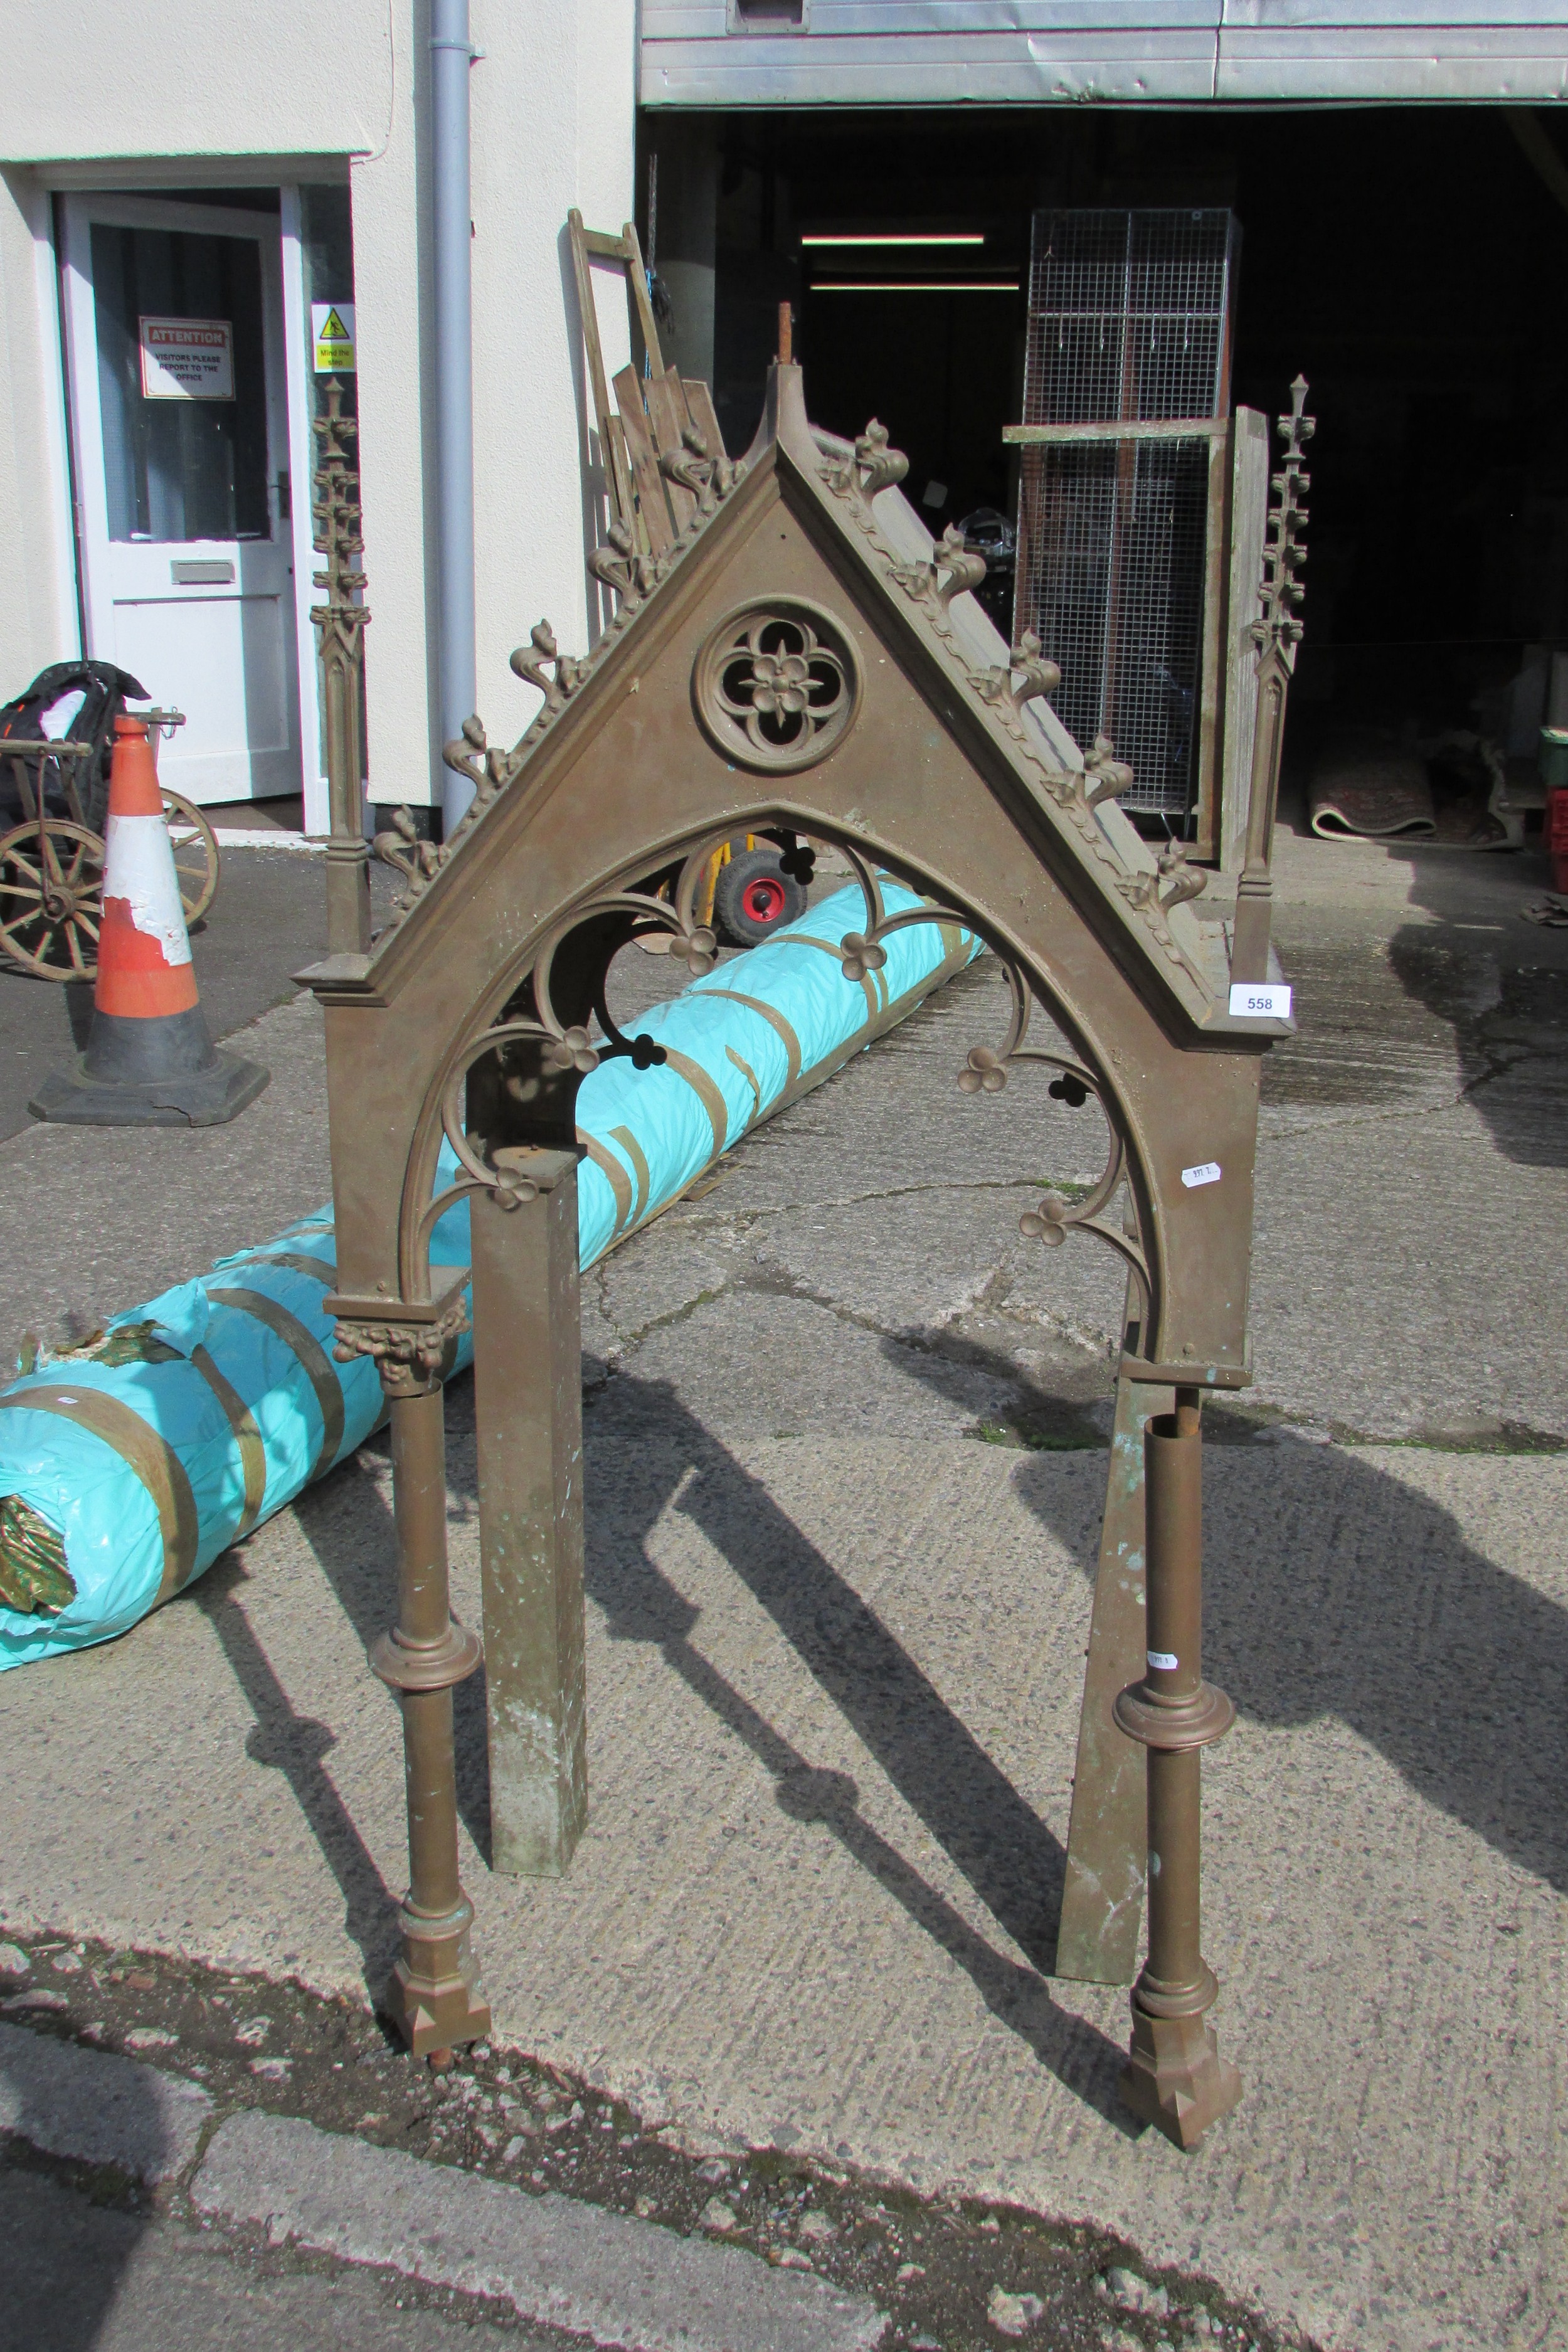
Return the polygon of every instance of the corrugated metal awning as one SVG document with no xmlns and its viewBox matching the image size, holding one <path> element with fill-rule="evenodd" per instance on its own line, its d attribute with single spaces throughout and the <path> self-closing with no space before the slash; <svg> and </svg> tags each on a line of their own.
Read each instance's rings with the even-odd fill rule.
<svg viewBox="0 0 1568 2352">
<path fill-rule="evenodd" d="M 1536 0 L 798 0 L 800 28 L 779 31 L 779 16 L 744 0 L 642 0 L 641 97 L 645 105 L 689 107 L 931 105 L 1102 101 L 1168 104 L 1450 101 L 1539 103 L 1568 98 L 1568 10 Z"/>
</svg>

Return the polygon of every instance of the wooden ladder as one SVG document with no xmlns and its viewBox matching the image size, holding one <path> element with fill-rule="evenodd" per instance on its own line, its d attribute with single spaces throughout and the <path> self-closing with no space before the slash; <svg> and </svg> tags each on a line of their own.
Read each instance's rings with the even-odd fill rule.
<svg viewBox="0 0 1568 2352">
<path fill-rule="evenodd" d="M 587 229 L 575 207 L 567 218 L 586 360 L 612 518 L 626 529 L 637 551 L 654 558 L 669 550 L 698 505 L 697 492 L 679 478 L 682 461 L 725 455 L 710 387 L 699 379 L 684 379 L 663 361 L 640 245 L 634 224 L 626 223 L 619 236 Z M 616 262 L 625 270 L 634 346 L 640 338 L 645 356 L 645 371 L 630 363 L 612 379 L 616 405 L 612 410 L 590 270 L 593 259 Z M 660 464 L 668 457 L 674 475 Z"/>
</svg>

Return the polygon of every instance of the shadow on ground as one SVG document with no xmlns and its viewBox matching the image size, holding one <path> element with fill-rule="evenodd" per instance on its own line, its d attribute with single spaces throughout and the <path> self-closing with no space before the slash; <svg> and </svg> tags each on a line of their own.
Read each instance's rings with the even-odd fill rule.
<svg viewBox="0 0 1568 2352">
<path fill-rule="evenodd" d="M 1519 1166 L 1568 1167 L 1568 929 L 1531 925 L 1521 912 L 1551 887 L 1550 867 L 1537 843 L 1515 853 L 1392 843 L 1381 850 L 1415 919 L 1393 913 L 1384 882 L 1359 907 L 1352 888 L 1331 907 L 1313 900 L 1310 913 L 1286 899 L 1275 919 L 1283 961 L 1297 992 L 1298 1036 L 1265 1060 L 1264 1103 L 1349 1106 L 1384 1113 L 1429 1094 L 1436 1056 L 1448 1083 L 1470 1102 L 1504 1159 Z M 1364 860 L 1368 845 L 1352 844 L 1345 854 Z"/>
<path fill-rule="evenodd" d="M 1560 1801 L 1568 1759 L 1561 1693 L 1568 1684 L 1568 1612 L 1473 1549 L 1451 1514 L 1352 1448 L 1318 1446 L 1281 1431 L 1253 1431 L 1222 1406 L 1208 1412 L 1229 1443 L 1211 1449 L 1206 1503 L 1205 1669 L 1229 1690 L 1243 1713 L 1275 1728 L 1291 1728 L 1333 1714 L 1384 1757 L 1415 1790 L 1531 1874 L 1568 1892 L 1568 1838 Z M 1060 1511 L 1061 1473 L 1050 1454 L 1022 1452 L 1014 1482 L 1043 1525 L 1070 1549 L 1077 1528 Z M 940 1355 L 905 1356 L 914 1376 L 942 1385 L 945 1369 Z M 999 1354 L 989 1367 L 998 1378 L 1016 1370 Z"/>
<path fill-rule="evenodd" d="M 967 1974 L 993 2013 L 1020 2036 L 1051 2073 L 1118 2127 L 1134 2131 L 1114 2092 L 1123 2053 L 1095 2028 L 1056 2007 L 1044 1979 L 1053 1958 L 1066 1861 L 1062 1848 L 873 1611 L 785 1515 L 763 1485 L 685 1409 L 670 1386 L 622 1374 L 616 1379 L 616 1429 L 589 1450 L 586 1579 L 589 1596 L 604 1610 L 611 1640 L 653 1642 L 679 1677 L 750 1749 L 773 1778 L 778 1805 L 794 1821 L 819 1822 Z M 677 1496 L 678 1507 L 729 1563 L 996 1920 L 1035 1965 L 1024 1968 L 982 1937 L 861 1813 L 856 1781 L 842 1771 L 817 1769 L 715 1669 L 690 1638 L 698 1613 L 648 1556 L 647 1538 Z M 595 1541 L 592 1499 L 597 1476 L 616 1478 L 618 1524 L 635 1527 L 636 1547 Z"/>
<path fill-rule="evenodd" d="M 379 2000 L 397 1948 L 395 1903 L 332 1780 L 324 1762 L 337 1743 L 329 1726 L 296 1712 L 245 1610 L 242 1595 L 247 1576 L 237 1552 L 218 1561 L 192 1595 L 209 1621 L 255 1719 L 245 1748 L 250 1761 L 281 1773 L 342 1895 L 344 1930 L 361 1953 L 367 1989 Z M 316 1555 L 357 1631 L 363 1598 L 334 1546 L 317 1544 Z M 383 1607 L 374 1631 L 383 1631 L 388 1612 Z"/>
<path fill-rule="evenodd" d="M 1562 958 L 1528 964 L 1510 957 L 1478 972 L 1472 951 L 1445 926 L 1412 926 L 1396 932 L 1389 946 L 1389 961 L 1405 992 L 1452 1024 L 1461 1087 L 1503 1156 L 1517 1165 L 1556 1169 L 1568 1166 L 1568 971 Z"/>
<path fill-rule="evenodd" d="M 1065 1866 L 1062 1847 L 878 1616 L 741 1462 L 685 1407 L 671 1386 L 587 1365 L 601 1402 L 589 1415 L 587 1588 L 614 1640 L 652 1643 L 696 1696 L 752 1750 L 791 1820 L 819 1822 L 967 1974 L 989 2007 L 1068 2087 L 1124 2129 L 1114 2091 L 1121 2053 L 1093 2027 L 1058 2008 L 1047 1985 Z M 1207 1665 L 1252 1718 L 1282 1729 L 1335 1714 L 1425 1797 L 1523 1870 L 1568 1891 L 1568 1841 L 1558 1801 L 1568 1763 L 1560 1694 L 1568 1683 L 1568 1613 L 1470 1546 L 1451 1513 L 1352 1449 L 1318 1447 L 1282 1433 L 1246 1440 L 1234 1423 L 1231 1445 L 1211 1452 L 1207 1558 Z M 697 1613 L 651 1557 L 651 1532 L 672 1505 L 692 1522 L 750 1591 L 1026 1961 L 1018 1960 L 979 1934 L 865 1816 L 851 1776 L 818 1768 L 709 1661 L 694 1636 Z M 241 1561 L 231 1554 L 192 1596 L 208 1614 L 257 1720 L 248 1753 L 283 1774 L 342 1892 L 345 1921 L 378 1996 L 395 1945 L 395 1906 L 325 1769 L 333 1733 L 296 1715 L 246 1617 Z M 367 1644 L 392 1616 L 394 1544 L 388 1503 L 349 1465 L 298 1505 L 304 1529 L 350 1622 Z M 482 1852 L 489 1848 L 483 1682 L 478 1675 L 457 1695 L 459 1778 L 465 1817 Z M 1017 1451 L 1016 1488 L 1057 1541 L 1078 1546 L 1059 1454 Z M 456 1491 L 472 1501 L 471 1383 L 452 1389 Z M 949 1373 L 939 1352 L 902 1354 L 907 1370 L 939 1385 Z M 616 1536 L 606 1540 L 594 1507 L 608 1486 L 616 1495 Z M 1015 1381 L 1018 1368 L 998 1354 L 991 1369 Z"/>
</svg>

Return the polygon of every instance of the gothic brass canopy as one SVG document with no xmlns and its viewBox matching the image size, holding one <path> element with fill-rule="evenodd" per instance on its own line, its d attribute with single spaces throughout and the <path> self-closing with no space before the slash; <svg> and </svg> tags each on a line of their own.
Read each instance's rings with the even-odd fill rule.
<svg viewBox="0 0 1568 2352">
<path fill-rule="evenodd" d="M 451 1203 L 467 1197 L 474 1217 L 481 1541 L 500 1559 L 510 1538 L 485 1494 L 548 1421 L 571 1461 L 576 1372 L 574 1192 L 557 1173 L 578 1155 L 576 1087 L 602 1060 L 658 1061 L 652 1038 L 619 1029 L 605 1001 L 608 967 L 627 941 L 658 938 L 694 974 L 711 969 L 718 944 L 700 913 L 701 877 L 714 846 L 746 831 L 799 859 L 813 843 L 838 851 L 861 890 L 862 914 L 835 942 L 846 988 L 872 990 L 894 930 L 933 919 L 975 931 L 998 958 L 1011 993 L 1007 1026 L 953 1072 L 972 1118 L 1006 1118 L 1021 1079 L 1104 1121 L 1104 1163 L 1093 1182 L 1040 1195 L 1020 1222 L 1046 1247 L 1088 1237 L 1116 1254 L 1131 1285 L 1122 1380 L 1175 1389 L 1180 1430 L 1152 1436 L 1170 1523 L 1150 1537 L 1150 1612 L 1182 1628 L 1180 1680 L 1131 1692 L 1117 1721 L 1147 1748 L 1150 1796 L 1171 1851 L 1155 1916 L 1161 1968 L 1140 1980 L 1130 2093 L 1138 2111 L 1188 2145 L 1238 2089 L 1205 2021 L 1213 1985 L 1196 1948 L 1200 1748 L 1229 1721 L 1228 1701 L 1200 1681 L 1196 1654 L 1198 1411 L 1204 1392 L 1244 1384 L 1259 1066 L 1282 1022 L 1231 1019 L 1227 932 L 1179 845 L 1156 854 L 1116 804 L 1129 774 L 1108 741 L 1079 749 L 1050 707 L 1060 669 L 1035 637 L 1008 646 L 973 598 L 984 564 L 951 531 L 934 542 L 899 489 L 906 462 L 874 420 L 853 446 L 813 430 L 797 366 L 777 363 L 754 446 L 735 464 L 720 448 L 706 387 L 625 371 L 618 502 L 589 568 L 615 608 L 588 651 L 568 655 L 542 618 L 511 661 L 539 705 L 510 750 L 471 718 L 446 756 L 474 782 L 474 803 L 444 845 L 417 840 L 411 820 L 384 842 L 406 883 L 397 918 L 365 953 L 337 953 L 308 976 L 325 1007 L 342 1349 L 376 1357 L 393 1411 L 400 1560 L 400 1622 L 374 1664 L 402 1693 L 418 1825 L 395 2003 L 418 2047 L 467 2037 L 483 2013 L 450 1807 L 450 1687 L 472 1664 L 473 1639 L 448 1619 L 443 1525 L 439 1368 L 461 1313 L 463 1270 L 430 1272 L 430 1234 Z M 562 1658 L 561 1754 L 550 1768 L 581 1821 L 581 1609 L 564 1471 L 554 1501 L 551 1636 Z M 923 899 L 915 912 L 890 912 L 883 885 L 890 876 Z M 435 1192 L 443 1142 L 458 1162 L 453 1181 Z"/>
</svg>

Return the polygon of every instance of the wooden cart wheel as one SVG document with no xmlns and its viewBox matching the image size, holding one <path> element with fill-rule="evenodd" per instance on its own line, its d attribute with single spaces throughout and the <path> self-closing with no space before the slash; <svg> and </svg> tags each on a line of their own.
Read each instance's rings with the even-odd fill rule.
<svg viewBox="0 0 1568 2352">
<path fill-rule="evenodd" d="M 62 982 L 92 980 L 96 972 L 104 844 L 100 836 L 76 823 L 51 819 L 17 827 L 0 837 L 0 951 L 37 976 Z"/>
<path fill-rule="evenodd" d="M 219 851 L 212 827 L 198 807 L 175 792 L 161 786 L 164 814 L 170 835 L 187 927 L 195 923 L 208 910 L 216 895 L 220 875 Z"/>
</svg>

